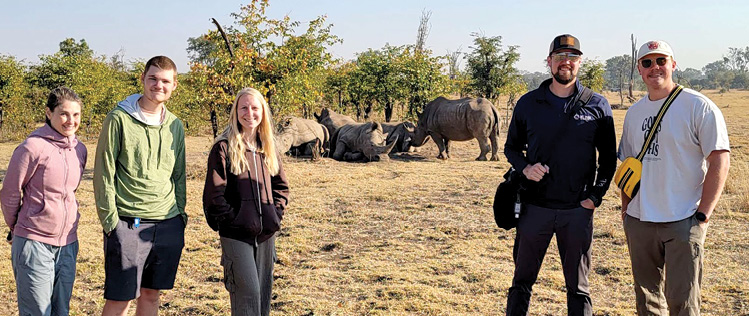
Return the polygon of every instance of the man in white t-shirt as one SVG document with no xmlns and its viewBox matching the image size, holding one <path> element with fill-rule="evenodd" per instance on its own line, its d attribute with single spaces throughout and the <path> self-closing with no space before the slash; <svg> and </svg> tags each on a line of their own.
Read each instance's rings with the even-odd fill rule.
<svg viewBox="0 0 749 316">
<path fill-rule="evenodd" d="M 723 189 L 729 167 L 729 141 L 725 121 L 718 107 L 704 95 L 686 88 L 677 96 L 657 127 L 653 126 L 656 115 L 672 90 L 678 87 L 671 77 L 676 65 L 671 47 L 664 41 L 649 41 L 638 50 L 638 70 L 647 87 L 648 94 L 629 109 L 626 115 L 618 154 L 620 161 L 638 155 L 651 128 L 656 128 L 657 133 L 643 158 L 642 175 L 639 190 L 632 198 L 622 192 L 622 214 L 632 266 L 638 315 L 670 315 L 690 315 L 700 315 L 700 288 L 702 272 L 703 246 L 708 223 Z"/>
</svg>

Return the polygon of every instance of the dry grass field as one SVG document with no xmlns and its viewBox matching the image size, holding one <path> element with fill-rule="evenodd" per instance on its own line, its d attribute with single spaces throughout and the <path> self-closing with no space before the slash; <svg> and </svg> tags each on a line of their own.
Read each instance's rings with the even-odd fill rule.
<svg viewBox="0 0 749 316">
<path fill-rule="evenodd" d="M 479 147 L 473 142 L 453 143 L 451 161 L 436 160 L 436 147 L 432 142 L 417 153 L 395 156 L 388 163 L 341 163 L 326 158 L 318 162 L 285 157 L 285 167 L 290 182 L 292 195 L 277 243 L 278 261 L 275 272 L 273 315 L 503 315 L 507 289 L 511 283 L 513 267 L 511 256 L 514 232 L 496 229 L 490 210 L 494 191 L 508 165 L 504 162 L 475 162 Z M 732 146 L 732 163 L 728 184 L 708 230 L 702 298 L 704 315 L 749 315 L 749 121 L 749 90 L 722 94 L 707 90 L 707 95 L 717 103 L 727 119 Z M 229 298 L 223 287 L 218 235 L 205 224 L 201 202 L 206 157 L 211 141 L 208 137 L 188 138 L 188 212 L 191 218 L 186 231 L 186 242 L 175 288 L 162 295 L 161 315 L 229 315 Z M 634 315 L 634 298 L 627 250 L 619 212 L 618 191 L 611 189 L 595 214 L 591 290 L 596 315 Z M 82 215 L 79 229 L 80 247 L 77 276 L 71 306 L 73 315 L 99 315 L 103 304 L 103 272 L 101 228 L 95 213 L 91 178 L 95 140 L 87 141 L 90 153 L 86 174 L 78 192 Z M 531 315 L 566 315 L 566 295 L 556 243 L 552 242 L 534 291 L 531 306 Z M 10 260 L 10 247 L 3 243 L 0 247 L 0 315 L 17 315 L 15 289 Z M 3 174 L 16 143 L 1 143 L 0 164 Z M 620 133 L 625 110 L 615 110 L 617 132 Z M 618 103 L 618 96 L 611 94 L 608 99 Z"/>
</svg>

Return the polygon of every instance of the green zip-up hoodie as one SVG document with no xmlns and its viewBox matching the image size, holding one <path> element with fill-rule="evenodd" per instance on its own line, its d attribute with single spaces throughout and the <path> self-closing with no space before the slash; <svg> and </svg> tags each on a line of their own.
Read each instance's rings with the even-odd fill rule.
<svg viewBox="0 0 749 316">
<path fill-rule="evenodd" d="M 158 125 L 148 125 L 140 114 L 137 102 L 142 95 L 135 94 L 128 97 L 105 117 L 97 146 L 93 182 L 98 215 L 105 233 L 109 233 L 115 228 L 120 216 L 136 217 L 144 219 L 165 220 L 182 214 L 186 225 L 187 217 L 185 212 L 186 196 L 185 153 L 184 130 L 182 122 L 164 107 L 162 115 L 162 123 Z"/>
</svg>

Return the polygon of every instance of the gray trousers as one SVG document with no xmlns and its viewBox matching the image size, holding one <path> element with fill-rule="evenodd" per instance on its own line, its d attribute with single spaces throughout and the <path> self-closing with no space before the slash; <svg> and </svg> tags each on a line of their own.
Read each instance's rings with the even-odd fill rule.
<svg viewBox="0 0 749 316">
<path fill-rule="evenodd" d="M 273 269 L 276 258 L 275 245 L 275 235 L 255 248 L 250 244 L 221 236 L 222 256 L 221 264 L 224 268 L 224 284 L 230 295 L 232 316 L 255 316 L 259 315 L 266 316 L 270 314 L 271 291 L 273 280 Z"/>
<path fill-rule="evenodd" d="M 627 214 L 624 221 L 624 227 L 631 259 L 637 310 L 638 315 L 664 315 L 695 316 L 700 315 L 700 290 L 702 274 L 704 245 L 706 228 L 700 227 L 698 220 L 693 216 L 680 221 L 663 223 L 643 222 Z"/>
<path fill-rule="evenodd" d="M 78 252 L 78 241 L 65 246 L 58 247 L 14 235 L 11 249 L 13 270 L 16 283 L 19 314 L 23 316 L 32 315 L 69 315 L 69 302 L 70 302 L 76 271 L 76 260 Z"/>
<path fill-rule="evenodd" d="M 568 315 L 592 315 L 592 304 L 589 292 L 588 274 L 590 269 L 591 248 L 593 224 L 593 211 L 581 207 L 563 210 L 552 209 L 526 204 L 522 215 L 519 220 L 513 252 L 513 257 L 515 264 L 515 271 L 512 286 L 509 290 L 507 301 L 507 315 L 527 315 L 533 286 L 536 280 L 552 236 L 556 234 L 567 292 L 567 299 Z"/>
</svg>

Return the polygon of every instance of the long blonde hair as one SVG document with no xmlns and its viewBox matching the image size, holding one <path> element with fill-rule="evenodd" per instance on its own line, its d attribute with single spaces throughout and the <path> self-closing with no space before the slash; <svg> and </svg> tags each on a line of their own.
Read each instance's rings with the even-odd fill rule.
<svg viewBox="0 0 749 316">
<path fill-rule="evenodd" d="M 264 162 L 271 175 L 276 176 L 279 172 L 279 168 L 277 148 L 273 128 L 272 120 L 269 107 L 263 95 L 257 90 L 253 88 L 243 88 L 237 95 L 231 109 L 229 123 L 226 129 L 217 140 L 227 139 L 229 158 L 231 166 L 230 170 L 233 174 L 238 175 L 249 170 L 249 163 L 245 155 L 247 147 L 243 139 L 242 131 L 242 127 L 238 120 L 237 106 L 239 101 L 242 96 L 247 95 L 253 97 L 262 104 L 263 110 L 262 119 L 258 127 L 257 132 L 259 138 L 257 151 L 265 155 Z"/>
</svg>

